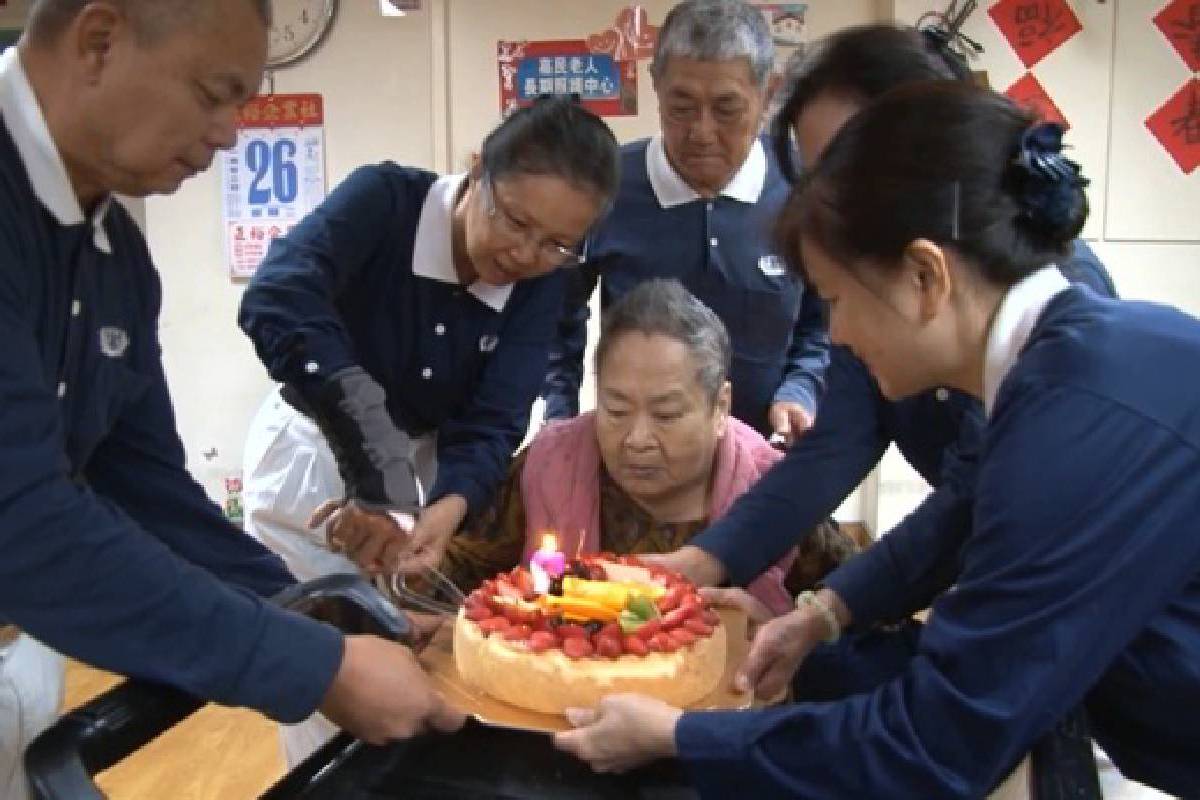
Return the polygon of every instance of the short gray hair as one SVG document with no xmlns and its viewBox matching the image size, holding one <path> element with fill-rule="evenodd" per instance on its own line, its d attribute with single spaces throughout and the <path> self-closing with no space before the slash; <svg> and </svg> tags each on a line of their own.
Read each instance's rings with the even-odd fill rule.
<svg viewBox="0 0 1200 800">
<path fill-rule="evenodd" d="M 598 376 L 613 342 L 626 333 L 658 334 L 682 343 L 695 363 L 697 380 L 711 403 L 715 403 L 730 371 L 732 352 L 729 335 L 721 319 L 707 306 L 688 291 L 678 280 L 657 278 L 641 282 L 618 300 L 604 314 L 600 336 L 595 353 L 595 369 Z"/>
<path fill-rule="evenodd" d="M 763 89 L 773 68 L 774 48 L 771 32 L 761 10 L 741 0 L 684 0 L 671 9 L 660 29 L 650 70 L 656 80 L 665 72 L 670 57 L 684 57 L 707 61 L 724 61 L 745 57 L 748 61 L 754 78 Z"/>
<path fill-rule="evenodd" d="M 143 44 L 153 43 L 187 23 L 192 23 L 203 13 L 212 12 L 211 4 L 200 0 L 109 0 L 129 16 L 139 39 Z M 29 38 L 34 44 L 46 44 L 52 42 L 65 31 L 90 0 L 33 0 L 27 23 Z M 271 0 L 246 0 L 266 27 L 271 25 Z"/>
</svg>

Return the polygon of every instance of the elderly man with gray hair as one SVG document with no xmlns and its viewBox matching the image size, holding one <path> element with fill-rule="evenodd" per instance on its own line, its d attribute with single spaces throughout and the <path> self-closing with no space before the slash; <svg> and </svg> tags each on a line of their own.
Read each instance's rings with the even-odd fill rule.
<svg viewBox="0 0 1200 800">
<path fill-rule="evenodd" d="M 774 55 L 770 32 L 761 11 L 740 0 L 686 0 L 673 7 L 661 28 L 651 69 L 658 99 L 661 133 L 623 147 L 621 185 L 613 211 L 586 240 L 586 264 L 578 271 L 563 317 L 544 392 L 549 419 L 576 415 L 586 335 L 587 301 L 599 280 L 604 309 L 640 282 L 653 277 L 673 277 L 716 312 L 729 331 L 732 347 L 732 414 L 767 435 L 789 442 L 809 428 L 815 416 L 828 357 L 828 336 L 819 299 L 785 268 L 773 246 L 772 227 L 789 190 L 773 157 L 758 139 Z"/>
</svg>

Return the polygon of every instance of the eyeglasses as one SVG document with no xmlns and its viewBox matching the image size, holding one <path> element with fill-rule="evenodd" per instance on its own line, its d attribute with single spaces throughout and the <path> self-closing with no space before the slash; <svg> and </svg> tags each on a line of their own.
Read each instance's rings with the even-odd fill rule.
<svg viewBox="0 0 1200 800">
<path fill-rule="evenodd" d="M 517 220 L 499 201 L 492 178 L 485 174 L 480 181 L 487 216 L 495 223 L 503 236 L 511 241 L 534 245 L 539 263 L 548 266 L 574 268 L 584 263 L 586 257 L 549 239 L 536 240 L 532 227 L 528 223 Z"/>
</svg>

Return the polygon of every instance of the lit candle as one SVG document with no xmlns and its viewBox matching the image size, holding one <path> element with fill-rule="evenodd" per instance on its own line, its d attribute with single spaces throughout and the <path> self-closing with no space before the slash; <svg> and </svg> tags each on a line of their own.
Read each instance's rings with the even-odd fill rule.
<svg viewBox="0 0 1200 800">
<path fill-rule="evenodd" d="M 530 561 L 530 571 L 533 578 L 535 591 L 539 594 L 546 594 L 549 590 L 551 580 L 561 577 L 565 569 L 565 557 L 558 549 L 556 536 L 552 533 L 544 533 L 542 539 L 542 546 L 532 554 Z"/>
</svg>

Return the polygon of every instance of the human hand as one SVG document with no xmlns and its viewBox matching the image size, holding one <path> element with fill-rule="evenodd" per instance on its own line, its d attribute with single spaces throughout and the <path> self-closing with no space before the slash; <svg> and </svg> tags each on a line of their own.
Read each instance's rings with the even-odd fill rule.
<svg viewBox="0 0 1200 800">
<path fill-rule="evenodd" d="M 370 744 L 381 745 L 394 740 L 408 738 L 430 729 L 445 732 L 456 731 L 465 723 L 465 714 L 447 704 L 435 690 L 410 649 L 397 643 L 373 636 L 347 636 L 341 664 L 319 710 L 334 723 Z"/>
<path fill-rule="evenodd" d="M 412 611 L 405 611 L 412 627 L 412 640 L 411 647 L 414 652 L 419 653 L 423 651 L 449 617 L 443 614 L 424 613 Z"/>
<path fill-rule="evenodd" d="M 371 576 L 379 574 L 387 568 L 386 556 L 400 551 L 408 542 L 408 535 L 414 524 L 411 515 L 368 510 L 353 500 L 332 500 L 324 503 L 314 511 L 309 520 L 309 527 L 314 529 L 327 522 L 327 540 L 332 551 L 343 553 Z"/>
<path fill-rule="evenodd" d="M 458 495 L 447 495 L 421 510 L 410 536 L 385 550 L 381 558 L 389 571 L 405 575 L 416 575 L 427 569 L 435 569 L 439 567 L 443 559 L 447 545 L 466 517 L 467 508 L 465 499 Z"/>
<path fill-rule="evenodd" d="M 746 658 L 734 678 L 734 688 L 740 692 L 753 689 L 755 696 L 769 700 L 779 697 L 788 686 L 799 666 L 816 645 L 822 642 L 828 629 L 828 622 L 810 607 L 804 606 L 787 614 L 773 618 L 761 626 L 755 635 Z M 834 611 L 842 626 L 849 624 L 850 612 L 836 595 L 828 589 L 822 589 L 819 595 Z"/>
<path fill-rule="evenodd" d="M 777 438 L 781 440 L 784 447 L 790 447 L 795 441 L 812 427 L 814 420 L 814 416 L 800 404 L 791 402 L 775 402 L 769 409 L 768 420 L 774 434 L 771 438 L 773 445 Z"/>
<path fill-rule="evenodd" d="M 658 700 L 637 694 L 615 694 L 603 697 L 596 709 L 567 708 L 566 716 L 575 729 L 555 734 L 554 743 L 556 747 L 585 761 L 597 772 L 624 772 L 654 760 L 676 755 L 675 727 L 683 711 Z"/>
<path fill-rule="evenodd" d="M 718 607 L 738 609 L 745 613 L 753 625 L 760 625 L 766 623 L 775 616 L 768 607 L 741 587 L 701 587 L 700 592 L 701 596 L 707 603 Z"/>
<path fill-rule="evenodd" d="M 725 580 L 725 567 L 716 557 L 696 545 L 685 545 L 675 551 L 663 554 L 639 554 L 638 558 L 646 562 L 680 573 L 696 586 L 708 586 L 718 584 Z"/>
</svg>

